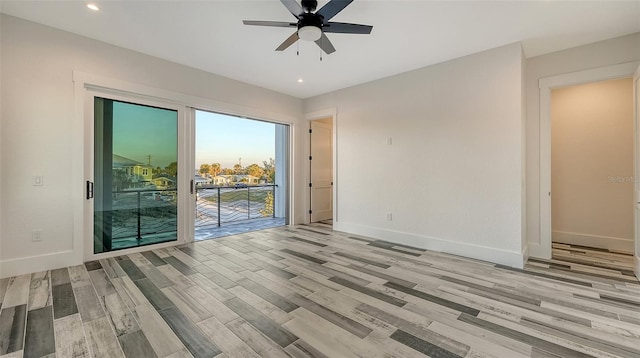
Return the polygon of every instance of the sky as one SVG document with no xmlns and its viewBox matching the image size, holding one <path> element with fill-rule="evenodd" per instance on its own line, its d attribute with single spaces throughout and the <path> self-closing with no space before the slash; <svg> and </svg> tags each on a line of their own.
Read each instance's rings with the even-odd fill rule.
<svg viewBox="0 0 640 358">
<path fill-rule="evenodd" d="M 220 163 L 223 168 L 231 168 L 242 158 L 241 163 L 243 167 L 253 164 L 263 165 L 263 161 L 267 161 L 271 158 L 275 158 L 275 124 L 208 112 L 196 111 L 196 153 L 195 158 L 196 170 L 203 164 Z"/>
<path fill-rule="evenodd" d="M 203 164 L 220 163 L 223 168 L 231 168 L 240 161 L 243 167 L 253 164 L 263 165 L 263 162 L 275 157 L 275 124 L 271 123 L 202 111 L 196 111 L 196 170 Z M 177 111 L 113 101 L 113 153 L 146 164 L 150 154 L 152 167 L 166 167 L 169 163 L 177 161 Z"/>
<path fill-rule="evenodd" d="M 141 163 L 148 164 L 147 156 L 151 155 L 151 166 L 165 168 L 169 163 L 177 161 L 177 111 L 113 101 L 113 153 Z"/>
</svg>

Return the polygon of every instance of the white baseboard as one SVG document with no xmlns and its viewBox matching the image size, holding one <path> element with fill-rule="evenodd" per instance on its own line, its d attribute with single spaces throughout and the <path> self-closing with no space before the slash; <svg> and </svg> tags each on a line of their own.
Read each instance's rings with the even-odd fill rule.
<svg viewBox="0 0 640 358">
<path fill-rule="evenodd" d="M 436 238 L 373 227 L 342 222 L 334 222 L 334 230 L 341 231 L 406 245 L 429 250 L 452 254 L 496 263 L 518 268 L 523 268 L 526 251 L 520 252 L 500 249 Z"/>
<path fill-rule="evenodd" d="M 552 231 L 552 241 L 569 244 L 579 245 L 612 250 L 629 252 L 634 253 L 634 241 L 630 239 L 600 236 L 569 232 L 557 231 Z"/>
<path fill-rule="evenodd" d="M 82 264 L 82 259 L 79 260 L 77 254 L 70 250 L 69 251 L 65 251 L 35 256 L 26 257 L 0 261 L 0 278 L 4 278 L 53 269 Z"/>
</svg>

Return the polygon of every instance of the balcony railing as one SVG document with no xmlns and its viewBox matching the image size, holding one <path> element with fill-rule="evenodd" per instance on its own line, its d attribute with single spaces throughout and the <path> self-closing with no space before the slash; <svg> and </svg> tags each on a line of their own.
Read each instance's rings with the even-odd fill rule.
<svg viewBox="0 0 640 358">
<path fill-rule="evenodd" d="M 111 238 L 114 240 L 132 238 L 139 240 L 148 235 L 154 235 L 172 233 L 177 232 L 177 215 L 176 196 L 177 192 L 175 188 L 167 189 L 131 189 L 113 192 L 112 207 L 109 213 L 111 217 Z"/>
<path fill-rule="evenodd" d="M 175 188 L 166 189 L 129 189 L 112 192 L 112 201 L 110 209 L 96 214 L 95 219 L 100 232 L 108 232 L 109 242 L 104 244 L 111 248 L 111 241 L 116 242 L 135 239 L 139 242 L 153 241 L 168 235 L 174 235 L 177 231 L 177 192 Z M 196 228 L 215 226 L 220 226 L 226 223 L 268 217 L 275 218 L 275 191 L 277 186 L 272 184 L 265 185 L 235 186 L 196 186 L 196 219 L 195 224 Z"/>
<path fill-rule="evenodd" d="M 266 185 L 216 186 L 210 185 L 196 186 L 196 227 L 210 226 L 215 225 L 220 226 L 224 223 L 243 220 L 247 220 L 265 217 L 275 217 L 275 191 L 277 186 L 273 184 L 264 184 Z"/>
</svg>

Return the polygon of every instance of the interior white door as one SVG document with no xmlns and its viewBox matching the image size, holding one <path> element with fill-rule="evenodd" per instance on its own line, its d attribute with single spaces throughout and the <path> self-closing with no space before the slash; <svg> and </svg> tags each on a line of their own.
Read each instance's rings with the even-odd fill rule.
<svg viewBox="0 0 640 358">
<path fill-rule="evenodd" d="M 634 89 L 634 105 L 635 127 L 636 132 L 635 135 L 635 202 L 636 200 L 635 209 L 635 252 L 634 259 L 635 263 L 634 270 L 636 276 L 640 281 L 640 66 L 634 73 L 633 81 Z"/>
<path fill-rule="evenodd" d="M 311 121 L 310 146 L 310 152 L 311 156 L 310 165 L 310 200 L 311 204 L 310 209 L 310 222 L 316 222 L 331 219 L 333 214 L 333 166 L 332 159 L 333 155 L 332 150 L 333 146 L 332 125 L 326 121 L 320 120 Z"/>
</svg>

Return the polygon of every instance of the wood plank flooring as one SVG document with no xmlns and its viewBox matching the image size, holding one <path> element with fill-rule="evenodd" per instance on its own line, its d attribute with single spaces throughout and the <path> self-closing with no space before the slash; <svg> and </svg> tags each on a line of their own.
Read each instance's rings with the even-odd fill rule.
<svg viewBox="0 0 640 358">
<path fill-rule="evenodd" d="M 475 357 L 640 357 L 640 286 L 626 263 L 617 261 L 612 254 L 556 243 L 552 260 L 531 260 L 523 270 L 332 231 L 328 222 L 304 226 L 282 227 L 92 262 L 81 265 L 0 280 L 0 358 L 126 357 L 131 358 L 230 357 Z"/>
<path fill-rule="evenodd" d="M 602 275 L 608 277 L 612 277 L 623 280 L 634 279 L 633 267 L 634 269 L 633 253 L 612 251 L 605 249 L 596 248 L 559 243 L 552 243 L 553 254 L 552 252 L 553 259 L 561 262 L 550 262 L 551 266 L 555 266 L 559 269 L 567 269 L 577 273 L 586 272 L 593 275 Z"/>
</svg>

